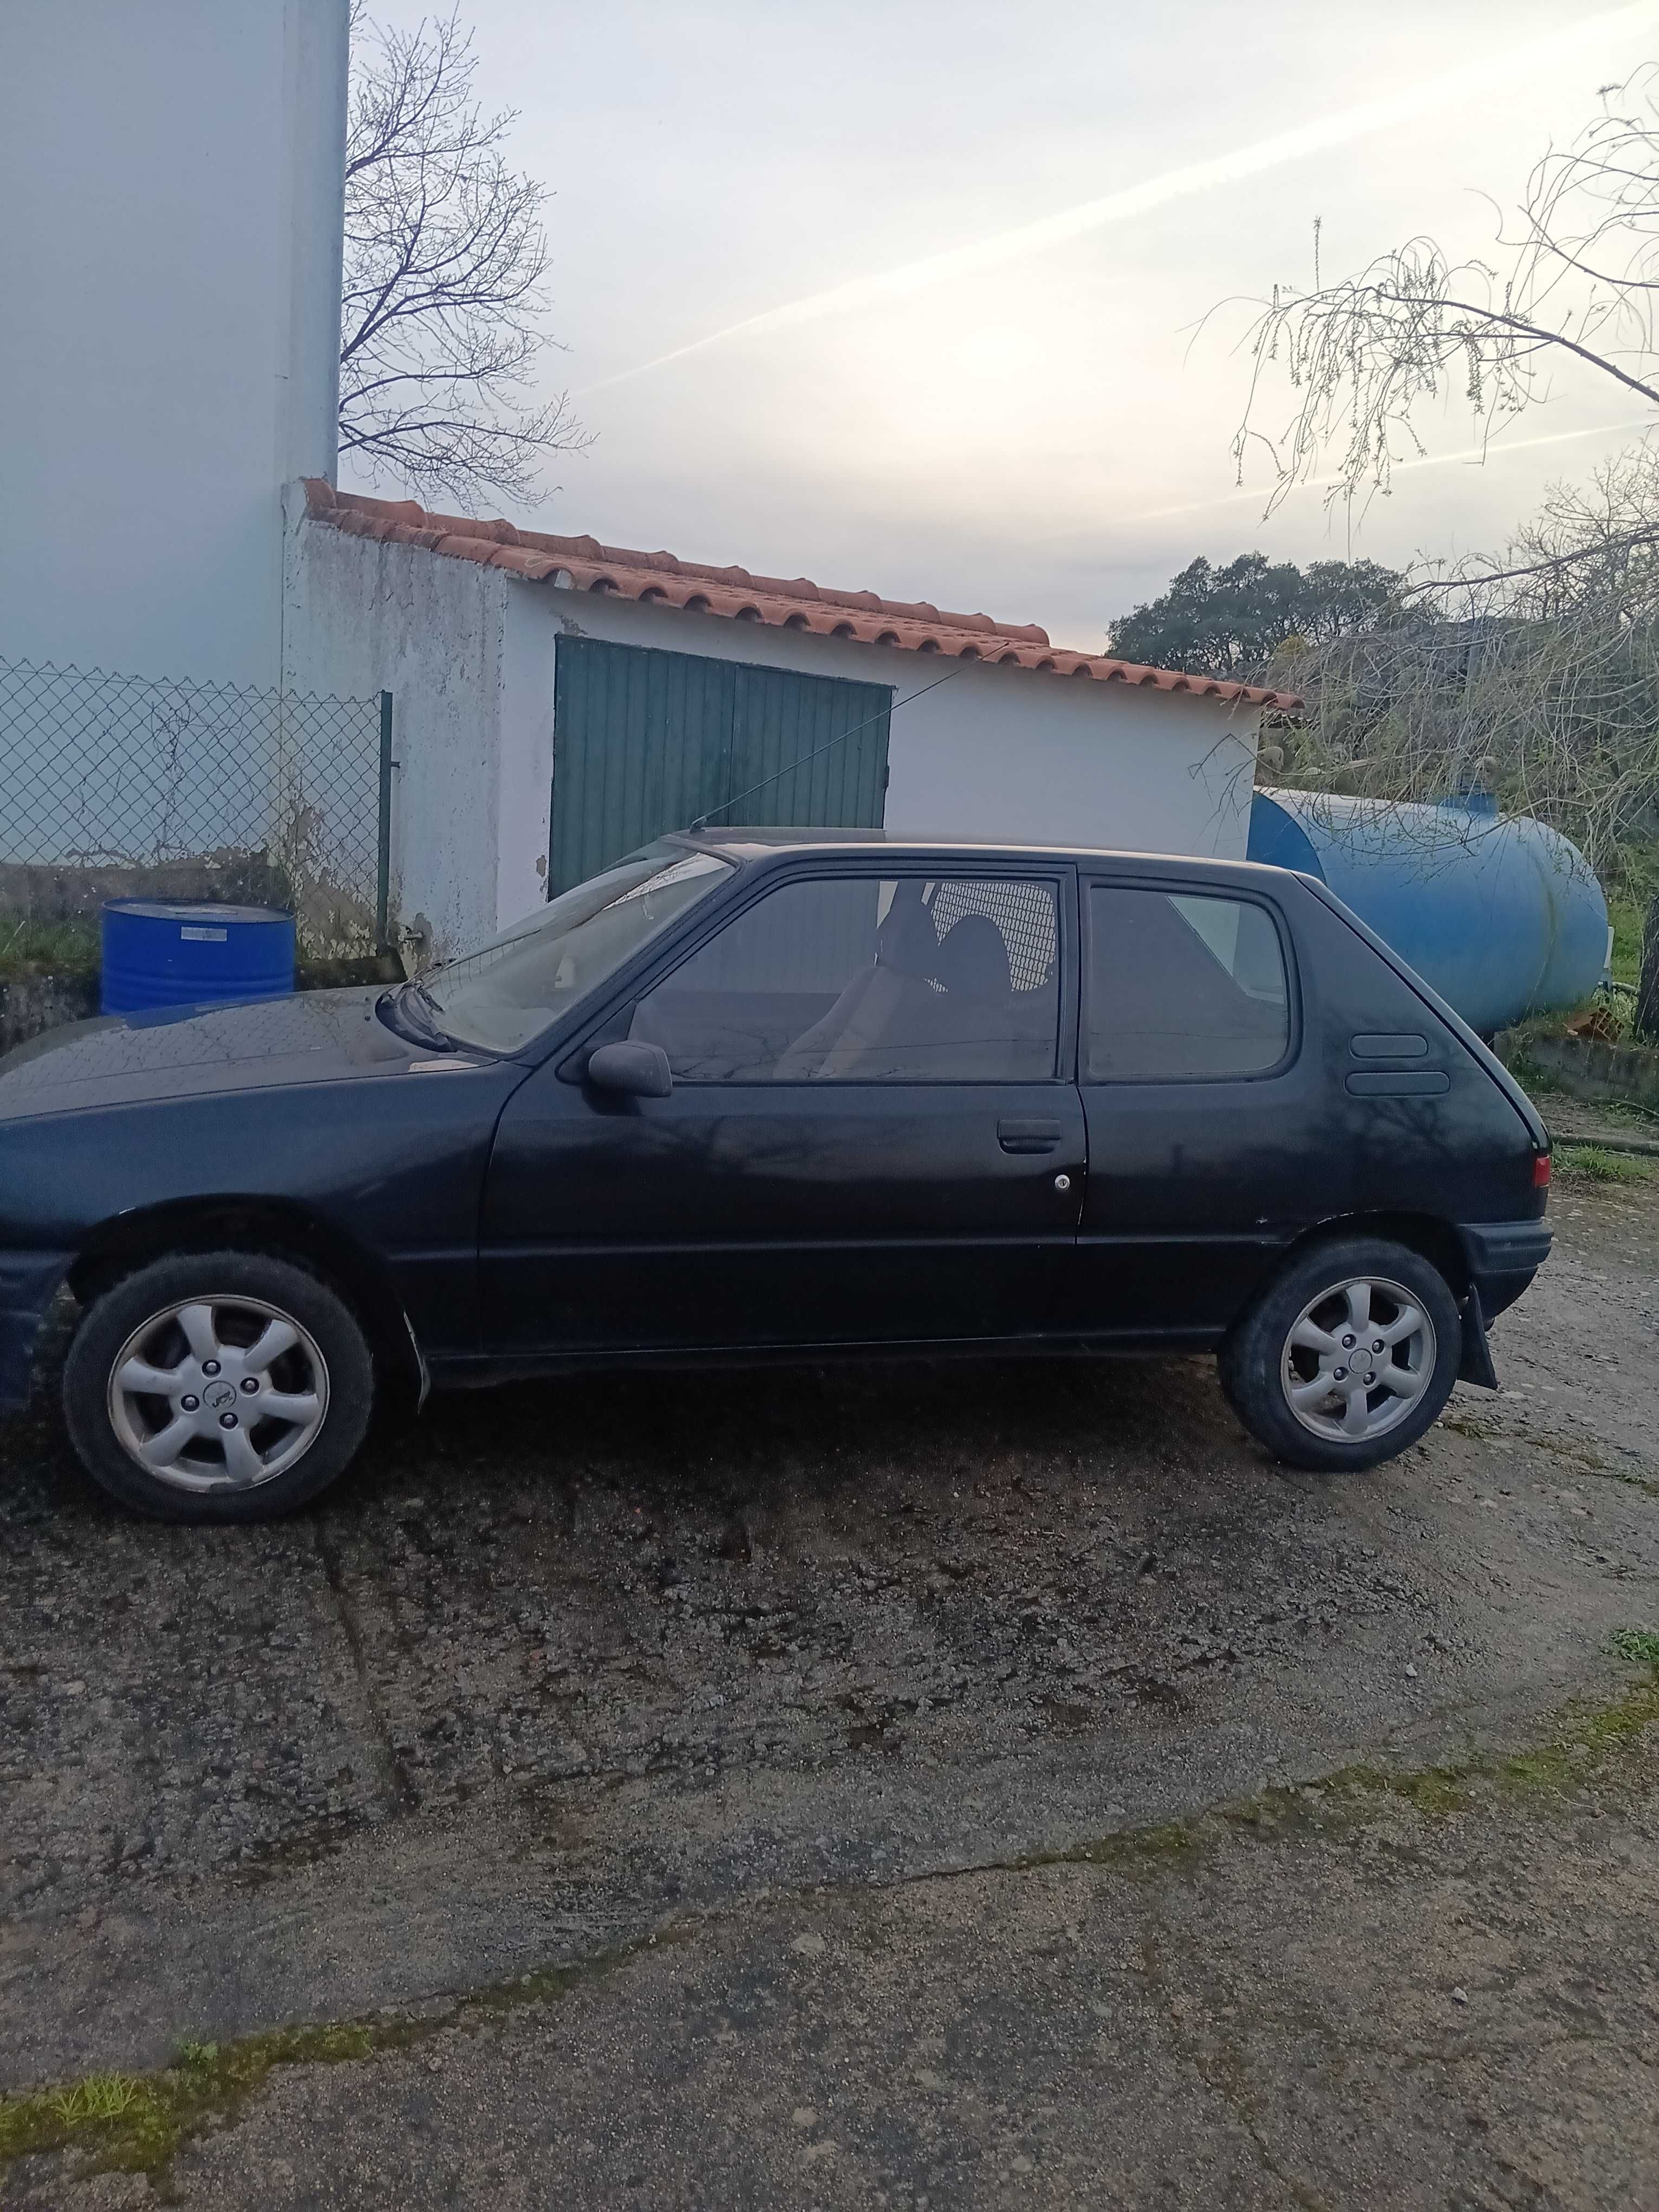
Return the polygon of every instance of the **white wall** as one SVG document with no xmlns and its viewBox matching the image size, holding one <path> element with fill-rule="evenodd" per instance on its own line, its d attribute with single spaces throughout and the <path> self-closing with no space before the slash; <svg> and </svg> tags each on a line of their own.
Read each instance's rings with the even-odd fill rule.
<svg viewBox="0 0 1659 2212">
<path fill-rule="evenodd" d="M 284 598 L 285 685 L 293 690 L 367 696 L 387 688 L 394 694 L 392 845 L 393 907 L 403 928 L 422 928 L 433 957 L 450 955 L 493 933 L 498 925 L 505 636 L 509 598 L 517 587 L 501 571 L 404 546 L 376 543 L 305 521 L 304 490 L 291 486 Z M 550 653 L 544 677 L 526 667 L 522 641 L 512 656 L 520 701 L 533 701 L 544 692 L 550 726 L 552 689 Z M 529 890 L 512 899 L 514 916 L 544 895 L 528 856 Z"/>
<path fill-rule="evenodd" d="M 292 476 L 333 475 L 349 0 L 5 0 L 0 6 L 0 151 L 6 182 L 0 237 L 0 655 L 138 674 L 276 684 L 281 653 L 281 489 Z"/>
</svg>

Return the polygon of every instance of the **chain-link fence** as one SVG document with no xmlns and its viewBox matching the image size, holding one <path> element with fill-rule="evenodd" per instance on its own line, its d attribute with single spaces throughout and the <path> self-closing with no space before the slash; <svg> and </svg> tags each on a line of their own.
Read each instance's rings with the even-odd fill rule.
<svg viewBox="0 0 1659 2212">
<path fill-rule="evenodd" d="M 202 898 L 293 907 L 302 952 L 319 959 L 374 951 L 388 942 L 391 694 L 356 699 L 178 680 L 160 682 L 0 659 L 0 960 L 40 968 L 94 942 L 100 903 L 111 897 Z"/>
</svg>

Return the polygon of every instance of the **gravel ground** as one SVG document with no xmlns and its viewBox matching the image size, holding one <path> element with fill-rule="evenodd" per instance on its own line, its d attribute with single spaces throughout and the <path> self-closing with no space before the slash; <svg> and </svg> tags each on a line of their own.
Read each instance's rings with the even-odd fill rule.
<svg viewBox="0 0 1659 2212">
<path fill-rule="evenodd" d="M 1136 2014 L 1104 2087 L 1043 2006 L 1054 1913 L 1073 1912 L 1115 2008 L 1156 1926 L 1180 1921 L 1194 2003 L 1216 2002 L 1198 1922 L 1224 1909 L 1245 1981 L 1302 1926 L 1339 1981 L 1385 1984 L 1413 1885 L 1440 1899 L 1464 1846 L 1302 1837 L 1261 1851 L 1236 1842 L 1121 1897 L 1121 1871 L 1028 1864 L 1366 1759 L 1402 1770 L 1533 1737 L 1569 1699 L 1611 1700 L 1628 1680 L 1607 1637 L 1659 1620 L 1659 1460 L 1650 1346 L 1659 1292 L 1659 1186 L 1562 1187 L 1557 1258 L 1493 1337 L 1503 1394 L 1460 1391 L 1445 1422 L 1398 1463 L 1347 1483 L 1278 1468 L 1237 1430 L 1201 1361 L 614 1378 L 436 1401 L 419 1425 L 379 1436 L 362 1471 L 307 1518 L 268 1531 L 182 1532 L 122 1521 L 78 1477 L 49 1410 L 0 1428 L 0 2088 L 166 2063 L 185 2036 L 216 2039 L 436 2002 L 549 1969 L 627 1958 L 558 2008 L 520 2010 L 488 2036 L 498 2136 L 520 2113 L 525 2195 L 482 2178 L 494 2154 L 434 2092 L 418 2123 L 386 2083 L 416 2056 L 284 2070 L 239 2121 L 179 2160 L 202 2203 L 541 2203 L 537 2146 L 601 2142 L 608 2082 L 635 2100 L 629 2140 L 557 2171 L 572 2203 L 789 2203 L 811 2182 L 827 2203 L 1000 2201 L 1016 2154 L 987 2103 L 1000 2065 L 1052 2067 L 1055 2155 L 1017 2171 L 1036 2201 L 1140 2203 L 1322 2202 L 1340 2109 L 1377 2098 L 1377 2051 L 1307 2062 L 1315 2197 L 1298 2198 L 1235 2109 L 1198 2096 L 1204 2069 Z M 744 2122 L 744 2078 L 775 2118 L 792 2096 L 788 2035 L 842 2066 L 860 2112 L 880 2106 L 874 2073 L 945 2031 L 922 1999 L 986 2018 L 978 2083 L 847 2156 L 790 2117 L 776 2160 Z M 1515 1826 L 1499 1802 L 1478 1812 L 1566 1955 L 1620 1911 L 1616 1870 L 1547 1899 L 1574 1813 Z M 1431 2110 L 1401 2095 L 1393 2135 L 1372 2132 L 1381 2202 L 1602 2203 L 1652 2197 L 1540 2181 L 1540 2195 L 1480 2195 L 1456 2160 L 1418 2160 L 1422 2194 L 1388 2197 L 1386 2179 Z M 781 1931 L 820 1889 L 862 1943 L 916 1967 L 811 1984 Z M 142 2178 L 74 2181 L 75 2157 L 16 2169 L 17 2203 L 146 2202 Z M 1631 2175 L 1650 2173 L 1659 2124 L 1640 2069 L 1608 2094 Z M 1618 1827 L 1650 1916 L 1651 1808 L 1629 1781 Z M 1152 2130 L 1133 2181 L 1087 2100 L 1103 2095 Z M 388 2129 L 404 2149 L 418 2136 L 448 2195 L 392 2185 Z M 737 2041 L 694 2053 L 682 2028 L 690 1990 Z M 674 2161 L 702 2115 L 715 2158 L 699 2197 Z M 270 2145 L 297 2113 L 316 2172 Z M 1238 2031 L 1253 2066 L 1288 2030 Z M 1241 2126 L 1233 2181 L 1202 2183 Z M 356 2185 L 326 2152 L 352 2142 L 367 2161 Z M 1273 2140 L 1290 2107 L 1264 2087 Z M 968 2162 L 938 2166 L 941 2129 Z M 774 1998 L 732 2008 L 773 1974 Z"/>
</svg>

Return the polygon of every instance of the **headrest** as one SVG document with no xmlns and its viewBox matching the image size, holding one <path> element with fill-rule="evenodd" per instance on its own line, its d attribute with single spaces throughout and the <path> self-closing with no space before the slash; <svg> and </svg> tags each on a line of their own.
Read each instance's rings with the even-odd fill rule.
<svg viewBox="0 0 1659 2212">
<path fill-rule="evenodd" d="M 967 915 L 957 921 L 947 932 L 938 950 L 932 974 L 947 992 L 980 1000 L 1006 996 L 1012 991 L 1011 969 L 1005 942 L 994 922 L 982 915 Z"/>
</svg>

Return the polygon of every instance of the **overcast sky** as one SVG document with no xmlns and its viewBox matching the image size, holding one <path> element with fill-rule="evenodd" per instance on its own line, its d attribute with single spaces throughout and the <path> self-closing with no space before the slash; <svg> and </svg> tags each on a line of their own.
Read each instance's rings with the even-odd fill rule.
<svg viewBox="0 0 1659 2212">
<path fill-rule="evenodd" d="M 1424 230 L 1460 252 L 1490 244 L 1494 217 L 1480 192 L 1512 204 L 1535 156 L 1593 113 L 1597 88 L 1659 55 L 1659 16 L 1578 36 L 1605 9 L 1574 0 L 616 0 L 580 9 L 536 0 L 467 0 L 485 100 L 518 106 L 513 158 L 549 184 L 556 382 L 569 385 L 594 446 L 562 461 L 532 525 L 1045 625 L 1057 641 L 1099 650 L 1106 624 L 1201 552 L 1220 561 L 1250 547 L 1300 561 L 1354 553 L 1392 562 L 1497 542 L 1556 477 L 1583 475 L 1628 439 L 1635 408 L 1589 374 L 1564 374 L 1483 468 L 1450 459 L 1472 443 L 1465 407 L 1420 424 L 1437 465 L 1412 469 L 1355 525 L 1304 490 L 1264 523 L 1260 500 L 1236 497 L 1229 444 L 1244 396 L 1243 310 L 1223 313 L 1194 343 L 1193 325 L 1220 299 L 1309 276 L 1312 219 L 1322 216 L 1327 276 Z M 1386 99 L 1496 64 L 1448 103 L 1058 240 L 1014 246 L 842 307 L 734 337 L 636 374 L 625 372 L 772 309 L 989 239 Z M 1526 63 L 1529 44 L 1565 32 L 1577 43 Z M 385 20 L 410 21 L 419 9 L 382 0 Z"/>
</svg>

